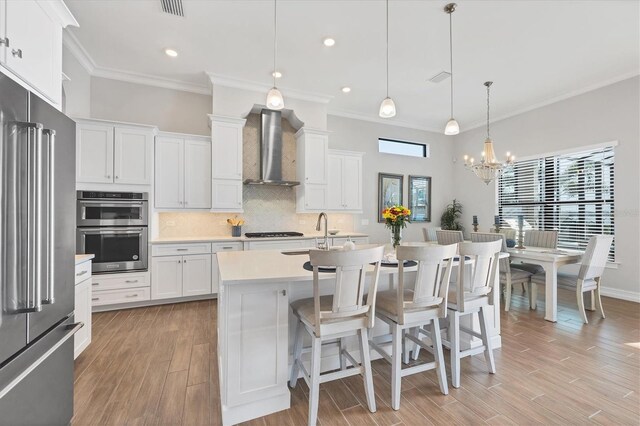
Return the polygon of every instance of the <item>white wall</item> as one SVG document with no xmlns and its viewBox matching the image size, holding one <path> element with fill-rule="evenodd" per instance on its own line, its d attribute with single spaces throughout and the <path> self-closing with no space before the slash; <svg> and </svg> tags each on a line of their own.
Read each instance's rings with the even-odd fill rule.
<svg viewBox="0 0 640 426">
<path fill-rule="evenodd" d="M 96 77 L 91 77 L 91 118 L 155 125 L 162 131 L 196 134 L 210 136 L 209 121 L 208 116 L 211 112 L 212 96 L 193 93 Z"/>
<path fill-rule="evenodd" d="M 620 143 L 615 150 L 615 197 L 616 257 L 619 264 L 618 268 L 607 270 L 603 284 L 611 295 L 640 300 L 640 218 L 640 76 L 630 79 L 513 117 L 491 124 L 491 133 L 497 157 L 503 156 L 507 150 L 517 156 L 526 157 L 616 140 Z M 462 157 L 465 153 L 479 158 L 485 136 L 485 128 L 478 128 L 458 135 L 455 140 L 455 155 L 458 160 L 454 168 L 454 194 L 464 205 L 463 223 L 470 230 L 471 216 L 478 215 L 481 229 L 488 229 L 496 212 L 496 191 L 494 182 L 487 186 L 471 173 L 463 168 Z M 505 113 L 497 110 L 496 114 Z"/>
<path fill-rule="evenodd" d="M 363 166 L 363 214 L 354 216 L 354 230 L 369 234 L 371 242 L 389 242 L 390 234 L 383 224 L 378 222 L 378 172 L 384 172 L 404 175 L 404 204 L 408 205 L 408 175 L 432 176 L 431 215 L 432 223 L 411 223 L 403 232 L 403 241 L 423 241 L 421 227 L 439 226 L 443 209 L 451 201 L 454 190 L 452 183 L 452 161 L 454 140 L 442 134 L 329 115 L 328 118 L 329 148 L 365 152 Z M 431 158 L 420 158 L 378 153 L 378 137 L 429 143 L 431 150 Z M 369 225 L 362 225 L 361 219 L 369 220 Z"/>
<path fill-rule="evenodd" d="M 64 72 L 70 80 L 63 82 L 63 86 L 65 94 L 65 100 L 64 111 L 66 115 L 73 117 L 90 117 L 90 93 L 91 77 L 80 63 L 70 51 L 65 47 L 63 47 L 63 64 L 62 68 Z"/>
</svg>

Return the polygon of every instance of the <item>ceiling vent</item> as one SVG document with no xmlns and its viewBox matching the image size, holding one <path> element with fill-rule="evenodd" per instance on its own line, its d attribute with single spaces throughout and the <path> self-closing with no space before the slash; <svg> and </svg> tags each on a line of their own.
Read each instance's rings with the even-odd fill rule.
<svg viewBox="0 0 640 426">
<path fill-rule="evenodd" d="M 184 14 L 182 0 L 160 0 L 163 12 L 177 16 L 184 17 Z"/>
<path fill-rule="evenodd" d="M 451 74 L 450 73 L 445 71 L 441 71 L 429 79 L 428 81 L 432 83 L 439 83 L 449 78 L 450 78 Z"/>
</svg>

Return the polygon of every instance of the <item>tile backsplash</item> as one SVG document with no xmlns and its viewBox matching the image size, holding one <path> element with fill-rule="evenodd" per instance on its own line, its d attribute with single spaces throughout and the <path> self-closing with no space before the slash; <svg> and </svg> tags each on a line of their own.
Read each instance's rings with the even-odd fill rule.
<svg viewBox="0 0 640 426">
<path fill-rule="evenodd" d="M 245 224 L 242 229 L 243 234 L 247 232 L 282 231 L 298 231 L 306 234 L 315 232 L 317 214 L 296 214 L 296 204 L 295 189 L 290 187 L 270 186 L 245 186 L 243 190 L 244 213 L 237 215 L 245 218 Z M 226 223 L 226 219 L 236 215 L 231 213 L 182 212 L 164 212 L 159 214 L 159 238 L 204 237 L 226 236 L 231 234 L 231 227 Z M 328 213 L 329 229 L 339 229 L 343 231 L 354 231 L 353 214 Z"/>
</svg>

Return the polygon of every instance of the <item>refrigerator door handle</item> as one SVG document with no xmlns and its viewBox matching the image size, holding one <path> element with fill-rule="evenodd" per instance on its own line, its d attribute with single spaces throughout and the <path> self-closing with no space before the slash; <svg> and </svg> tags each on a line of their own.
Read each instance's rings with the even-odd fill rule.
<svg viewBox="0 0 640 426">
<path fill-rule="evenodd" d="M 37 154 L 38 148 L 41 144 L 43 125 L 38 123 L 14 121 L 12 123 L 16 128 L 25 132 L 27 136 L 24 148 L 17 145 L 16 149 L 23 152 L 26 169 L 24 188 L 27 193 L 22 192 L 17 196 L 26 198 L 26 204 L 28 208 L 28 214 L 19 219 L 20 233 L 24 246 L 20 251 L 19 258 L 20 268 L 26 272 L 19 280 L 19 283 L 24 283 L 24 301 L 14 313 L 21 313 L 38 312 L 42 310 L 40 295 L 39 254 L 37 248 L 40 238 L 41 227 L 38 222 L 39 215 L 38 164 L 39 155 Z"/>
<path fill-rule="evenodd" d="M 51 304 L 55 303 L 54 293 L 55 285 L 55 264 L 54 260 L 55 244 L 54 234 L 55 232 L 55 210 L 54 206 L 55 194 L 54 188 L 55 170 L 54 171 L 55 160 L 54 156 L 55 150 L 55 130 L 48 129 L 44 129 L 42 133 L 48 139 L 41 144 L 43 159 L 44 171 L 42 180 L 43 190 L 43 199 L 42 204 L 44 207 L 43 224 L 44 228 L 43 241 L 41 249 L 45 254 L 43 258 L 45 262 L 43 269 L 45 285 L 45 294 L 42 300 L 42 304 Z"/>
<path fill-rule="evenodd" d="M 0 389 L 0 400 L 7 394 L 18 384 L 49 357 L 53 353 L 75 334 L 78 330 L 84 326 L 84 322 L 77 322 L 65 326 L 65 335 L 46 351 L 9 383 L 4 388 Z"/>
</svg>

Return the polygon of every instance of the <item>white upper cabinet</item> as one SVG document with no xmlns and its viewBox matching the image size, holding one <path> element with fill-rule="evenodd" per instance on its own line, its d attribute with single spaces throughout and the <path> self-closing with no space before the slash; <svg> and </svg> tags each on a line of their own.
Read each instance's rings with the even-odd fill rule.
<svg viewBox="0 0 640 426">
<path fill-rule="evenodd" d="M 213 179 L 223 179 L 242 180 L 243 128 L 246 120 L 215 116 L 211 116 L 212 142 L 212 175 Z"/>
<path fill-rule="evenodd" d="M 155 196 L 155 208 L 160 209 L 211 209 L 211 141 L 206 137 L 168 133 L 160 133 L 156 139 L 155 150 L 155 178 L 154 182 Z"/>
<path fill-rule="evenodd" d="M 60 109 L 62 98 L 61 86 L 62 78 L 62 29 L 68 25 L 79 26 L 62 0 L 45 1 L 27 0 L 0 0 L 0 41 L 0 64 L 30 88 L 38 92 Z"/>
<path fill-rule="evenodd" d="M 362 212 L 362 165 L 363 153 L 334 150 L 329 150 L 328 161 L 329 165 L 328 206 L 328 210 L 355 212 Z"/>
<path fill-rule="evenodd" d="M 153 139 L 148 129 L 144 129 L 124 128 L 116 127 L 114 134 L 114 182 L 121 184 L 151 184 L 151 156 Z"/>
<path fill-rule="evenodd" d="M 76 151 L 76 159 L 77 181 L 89 183 L 113 183 L 113 165 L 114 129 L 112 125 L 78 123 L 76 130 L 77 134 L 76 139 L 77 150 Z"/>
<path fill-rule="evenodd" d="M 137 126 L 133 125 L 100 121 L 77 120 L 76 133 L 76 179 L 78 183 L 94 183 L 147 185 L 151 184 L 152 164 L 152 146 L 155 128 L 148 126 Z"/>
<path fill-rule="evenodd" d="M 180 138 L 161 136 L 156 137 L 155 148 L 155 176 L 154 181 L 155 199 L 155 208 L 161 208 L 177 209 L 183 207 L 184 195 L 184 140 Z"/>
<path fill-rule="evenodd" d="M 228 117 L 210 115 L 212 134 L 211 156 L 212 160 L 211 210 L 215 212 L 243 212 L 242 198 L 243 144 L 243 130 L 246 120 Z"/>
<path fill-rule="evenodd" d="M 303 127 L 296 133 L 297 149 L 297 158 L 296 162 L 297 172 L 297 178 L 302 183 L 296 187 L 297 202 L 296 209 L 298 213 L 313 212 L 324 210 L 328 207 L 328 196 L 327 192 L 328 184 L 328 132 L 323 130 L 309 129 Z"/>
<path fill-rule="evenodd" d="M 208 140 L 200 140 L 186 139 L 184 143 L 185 173 L 185 208 L 211 209 L 211 187 L 212 183 L 211 176 L 212 172 L 211 155 L 211 142 Z"/>
</svg>

